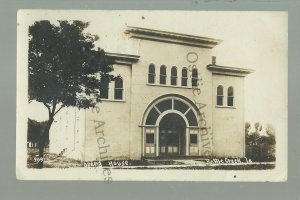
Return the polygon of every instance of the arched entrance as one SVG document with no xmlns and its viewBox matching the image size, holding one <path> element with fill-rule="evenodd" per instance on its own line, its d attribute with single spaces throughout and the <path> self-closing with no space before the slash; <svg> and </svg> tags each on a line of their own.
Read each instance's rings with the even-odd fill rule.
<svg viewBox="0 0 300 200">
<path fill-rule="evenodd" d="M 147 108 L 142 119 L 142 156 L 145 157 L 170 156 L 197 156 L 201 155 L 200 147 L 200 128 L 198 124 L 198 113 L 196 106 L 188 98 L 175 94 L 161 96 L 154 100 Z"/>
<path fill-rule="evenodd" d="M 185 155 L 186 149 L 186 135 L 185 133 L 186 129 L 186 125 L 184 119 L 179 115 L 175 113 L 169 113 L 164 116 L 161 120 L 159 124 L 159 147 L 160 155 L 162 156 L 181 155 Z"/>
</svg>

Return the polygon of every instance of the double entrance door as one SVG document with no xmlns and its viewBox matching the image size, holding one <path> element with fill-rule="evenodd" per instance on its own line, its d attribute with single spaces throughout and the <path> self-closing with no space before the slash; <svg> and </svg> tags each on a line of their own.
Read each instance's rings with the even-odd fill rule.
<svg viewBox="0 0 300 200">
<path fill-rule="evenodd" d="M 185 155 L 185 131 L 181 129 L 161 129 L 163 130 L 159 130 L 159 147 L 160 155 L 163 156 L 170 156 L 175 155 L 173 156 L 180 155 Z"/>
<path fill-rule="evenodd" d="M 186 127 L 185 122 L 181 116 L 177 114 L 173 113 L 170 113 L 163 117 L 159 125 L 159 155 L 162 156 L 168 156 L 185 155 L 186 150 L 186 142 L 185 137 Z"/>
</svg>

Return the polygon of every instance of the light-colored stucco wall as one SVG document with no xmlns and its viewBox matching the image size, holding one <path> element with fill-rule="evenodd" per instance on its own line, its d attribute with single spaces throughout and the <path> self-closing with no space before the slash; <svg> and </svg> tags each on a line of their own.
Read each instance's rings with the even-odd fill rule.
<svg viewBox="0 0 300 200">
<path fill-rule="evenodd" d="M 139 60 L 131 65 L 119 64 L 115 64 L 113 74 L 122 76 L 124 83 L 124 101 L 113 101 L 113 89 L 114 83 L 110 83 L 110 100 L 104 100 L 95 107 L 97 108 L 85 110 L 82 118 L 84 123 L 81 126 L 83 130 L 81 136 L 81 142 L 77 145 L 81 153 L 81 160 L 88 161 L 98 160 L 125 159 L 132 159 L 136 160 L 141 159 L 142 153 L 142 119 L 146 109 L 154 100 L 163 95 L 170 94 L 179 94 L 189 99 L 196 104 L 196 106 L 202 105 L 201 111 L 205 117 L 205 123 L 207 128 L 207 132 L 201 129 L 199 141 L 199 155 L 204 156 L 211 156 L 222 157 L 226 156 L 239 157 L 244 156 L 244 87 L 243 78 L 239 77 L 220 75 L 212 75 L 212 72 L 207 69 L 207 65 L 211 63 L 211 49 L 145 40 L 136 39 L 132 39 L 132 43 L 137 47 L 136 53 L 140 56 Z M 183 67 L 192 68 L 193 64 L 198 70 L 200 80 L 199 83 L 200 93 L 191 87 L 191 71 L 188 71 L 188 88 L 181 87 L 181 71 Z M 216 90 L 218 85 L 223 85 L 224 89 L 224 105 L 227 105 L 227 89 L 230 85 L 234 87 L 234 102 L 235 104 L 233 108 L 223 107 L 222 108 L 216 107 Z M 152 63 L 156 65 L 156 84 L 148 84 L 148 66 Z M 167 82 L 166 86 L 159 85 L 159 70 L 161 65 L 166 65 L 167 69 Z M 170 86 L 171 66 L 177 66 L 177 87 Z M 57 139 L 54 146 L 55 152 L 59 153 L 63 148 L 66 143 L 62 140 Z M 60 125 L 55 127 L 51 132 L 58 132 L 51 136 L 54 141 L 58 133 L 65 129 L 62 121 Z M 193 63 L 188 62 L 187 55 L 192 52 L 193 55 L 190 60 L 195 58 L 195 54 L 199 58 Z M 68 146 L 72 147 L 71 143 L 72 139 L 69 139 Z"/>
<path fill-rule="evenodd" d="M 98 104 L 96 108 L 86 110 L 86 114 L 85 127 L 86 133 L 84 149 L 85 149 L 84 158 L 85 161 L 91 161 L 99 159 L 103 160 L 112 159 L 129 159 L 130 127 L 130 113 L 131 97 L 130 93 L 131 89 L 131 66 L 127 65 L 114 65 L 114 70 L 112 74 L 117 75 L 121 75 L 123 79 L 125 101 L 112 101 L 113 95 L 113 82 L 110 83 L 110 96 L 111 100 L 104 100 Z"/>
<path fill-rule="evenodd" d="M 78 108 L 68 107 L 69 108 L 64 108 L 59 112 L 57 114 L 54 118 L 55 119 L 51 127 L 49 135 L 49 152 L 59 154 L 63 153 L 63 155 L 71 158 L 83 160 L 84 147 L 85 128 L 84 123 L 85 125 L 85 112 L 83 109 L 79 110 Z"/>
<path fill-rule="evenodd" d="M 223 157 L 244 157 L 244 93 L 244 78 L 240 77 L 217 75 L 213 75 L 213 94 L 215 94 L 212 99 L 213 103 L 213 152 L 214 156 Z M 224 90 L 223 92 L 224 96 L 223 103 L 224 107 L 218 107 L 216 102 L 217 98 L 216 99 L 217 89 L 218 85 L 222 85 Z M 227 107 L 227 90 L 230 86 L 234 87 L 234 107 Z"/>
<path fill-rule="evenodd" d="M 207 64 L 211 63 L 211 49 L 172 44 L 158 42 L 145 40 L 139 40 L 133 39 L 138 42 L 140 47 L 138 53 L 140 56 L 140 62 L 133 64 L 132 71 L 131 115 L 130 148 L 130 159 L 141 159 L 141 151 L 142 131 L 140 126 L 142 118 L 146 108 L 152 101 L 160 96 L 167 94 L 173 94 L 173 93 L 182 95 L 188 98 L 194 102 L 195 101 L 203 103 L 208 105 L 202 111 L 206 113 L 207 123 L 208 126 L 212 126 L 211 95 L 211 87 L 212 77 L 211 72 L 206 69 Z M 159 85 L 159 68 L 162 64 L 167 66 L 167 85 L 170 85 L 170 75 L 172 66 L 176 66 L 177 68 L 179 80 L 178 84 L 181 83 L 180 76 L 181 78 L 181 69 L 184 67 L 189 67 L 190 63 L 187 61 L 186 57 L 189 52 L 195 52 L 198 56 L 198 60 L 194 63 L 199 71 L 199 77 L 203 78 L 203 83 L 200 87 L 202 91 L 200 95 L 194 94 L 192 88 L 171 87 Z M 148 72 L 148 67 L 151 62 L 156 65 L 156 80 L 157 86 L 149 85 L 147 84 Z M 189 72 L 189 79 L 188 81 L 190 87 L 191 81 L 190 77 L 191 72 Z"/>
</svg>

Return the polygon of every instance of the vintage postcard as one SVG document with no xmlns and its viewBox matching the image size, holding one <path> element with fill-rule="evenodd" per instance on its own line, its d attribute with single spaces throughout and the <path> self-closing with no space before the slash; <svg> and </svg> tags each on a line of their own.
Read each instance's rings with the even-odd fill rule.
<svg viewBox="0 0 300 200">
<path fill-rule="evenodd" d="M 152 181 L 287 181 L 287 132 L 288 34 L 288 12 L 220 11 L 151 11 L 58 10 L 19 10 L 17 22 L 17 91 L 16 174 L 18 179 L 27 180 L 99 180 L 108 183 L 125 180 Z"/>
</svg>

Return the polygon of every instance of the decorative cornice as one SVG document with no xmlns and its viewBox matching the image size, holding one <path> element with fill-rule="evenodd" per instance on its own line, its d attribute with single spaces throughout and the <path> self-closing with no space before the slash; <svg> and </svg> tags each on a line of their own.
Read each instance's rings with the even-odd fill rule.
<svg viewBox="0 0 300 200">
<path fill-rule="evenodd" d="M 106 52 L 106 55 L 111 58 L 112 58 L 113 62 L 116 64 L 122 64 L 129 65 L 134 63 L 138 61 L 140 57 L 139 55 L 122 54 L 116 53 L 112 53 Z"/>
<path fill-rule="evenodd" d="M 135 38 L 149 40 L 158 41 L 162 42 L 178 44 L 192 46 L 208 48 L 212 48 L 221 43 L 223 41 L 222 40 L 210 38 L 191 35 L 177 33 L 164 31 L 149 29 L 136 27 L 128 26 L 127 25 L 125 33 L 130 35 L 130 37 Z"/>
<path fill-rule="evenodd" d="M 249 74 L 255 71 L 251 69 L 236 68 L 232 67 L 222 66 L 210 64 L 211 65 L 207 65 L 207 67 L 213 74 L 224 75 L 233 76 L 244 77 Z"/>
</svg>

